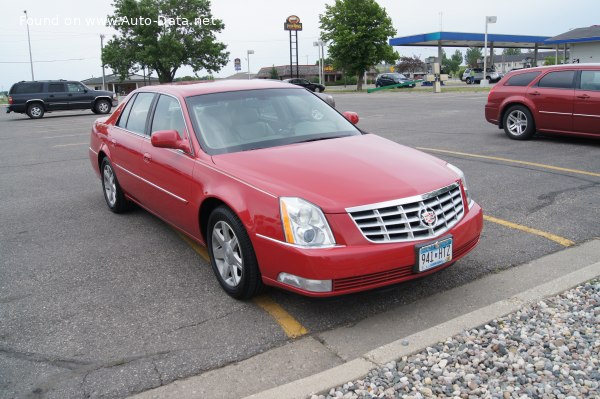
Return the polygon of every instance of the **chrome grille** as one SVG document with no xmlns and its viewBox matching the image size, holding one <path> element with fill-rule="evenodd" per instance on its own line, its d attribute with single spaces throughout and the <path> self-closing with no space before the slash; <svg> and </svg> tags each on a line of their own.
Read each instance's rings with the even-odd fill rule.
<svg viewBox="0 0 600 399">
<path fill-rule="evenodd" d="M 447 231 L 460 221 L 464 214 L 464 206 L 459 183 L 454 184 L 432 192 L 418 196 L 345 209 L 351 217 L 367 240 L 377 243 L 396 242 L 401 242 L 426 239 L 436 237 Z M 431 227 L 421 220 L 421 213 L 425 210 L 433 211 L 437 217 L 437 220 Z"/>
</svg>

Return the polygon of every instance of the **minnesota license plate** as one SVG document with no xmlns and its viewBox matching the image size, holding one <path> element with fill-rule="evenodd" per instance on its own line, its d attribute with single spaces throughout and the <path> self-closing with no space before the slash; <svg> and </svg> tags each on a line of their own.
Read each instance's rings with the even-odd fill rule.
<svg viewBox="0 0 600 399">
<path fill-rule="evenodd" d="M 453 241 L 452 237 L 441 239 L 433 243 L 423 245 L 417 248 L 417 255 L 418 259 L 417 264 L 417 272 L 423 272 L 442 265 L 451 261 L 453 253 Z"/>
</svg>

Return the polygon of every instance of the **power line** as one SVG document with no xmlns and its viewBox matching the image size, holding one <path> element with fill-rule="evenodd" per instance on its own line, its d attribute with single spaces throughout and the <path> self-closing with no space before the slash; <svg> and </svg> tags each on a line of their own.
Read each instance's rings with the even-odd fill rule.
<svg viewBox="0 0 600 399">
<path fill-rule="evenodd" d="M 55 62 L 76 61 L 80 61 L 94 59 L 98 59 L 98 57 L 93 57 L 89 58 L 77 58 L 69 59 L 49 60 L 44 60 L 32 61 L 35 63 L 48 63 Z M 29 61 L 0 61 L 0 64 L 18 64 L 29 63 Z"/>
</svg>

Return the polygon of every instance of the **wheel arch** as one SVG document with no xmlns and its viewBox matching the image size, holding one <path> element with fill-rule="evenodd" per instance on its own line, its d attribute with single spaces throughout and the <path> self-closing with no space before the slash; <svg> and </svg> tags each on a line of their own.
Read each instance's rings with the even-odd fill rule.
<svg viewBox="0 0 600 399">
<path fill-rule="evenodd" d="M 532 105 L 525 101 L 521 100 L 513 99 L 511 100 L 509 99 L 502 105 L 499 116 L 498 123 L 498 128 L 504 128 L 504 118 L 507 111 L 513 106 L 518 105 L 523 106 L 528 109 L 532 116 L 534 124 L 535 125 L 537 124 L 535 118 L 535 109 Z"/>
</svg>

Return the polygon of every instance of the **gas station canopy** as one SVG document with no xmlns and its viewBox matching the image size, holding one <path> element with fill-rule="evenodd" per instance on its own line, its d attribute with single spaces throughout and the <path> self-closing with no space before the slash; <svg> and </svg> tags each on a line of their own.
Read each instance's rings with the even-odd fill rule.
<svg viewBox="0 0 600 399">
<path fill-rule="evenodd" d="M 391 46 L 439 47 L 484 47 L 484 33 L 443 32 L 434 32 L 432 33 L 393 38 L 388 41 Z M 497 48 L 521 48 L 554 49 L 556 45 L 545 42 L 551 37 L 543 36 L 509 35 L 503 34 L 487 34 L 488 45 Z"/>
</svg>

